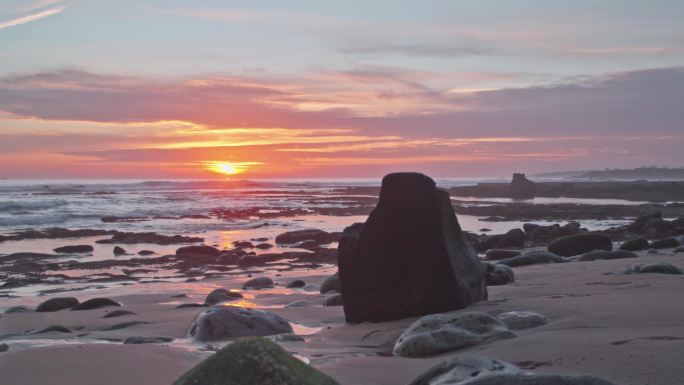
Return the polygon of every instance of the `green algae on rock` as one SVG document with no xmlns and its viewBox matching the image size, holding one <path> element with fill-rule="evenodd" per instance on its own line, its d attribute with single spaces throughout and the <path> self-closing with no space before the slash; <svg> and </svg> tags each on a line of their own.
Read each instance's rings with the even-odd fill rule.
<svg viewBox="0 0 684 385">
<path fill-rule="evenodd" d="M 172 385 L 251 385 L 255 384 L 266 385 L 339 385 L 335 380 L 297 359 L 277 344 L 267 339 L 255 337 L 238 340 L 219 351 L 184 374 Z"/>
</svg>

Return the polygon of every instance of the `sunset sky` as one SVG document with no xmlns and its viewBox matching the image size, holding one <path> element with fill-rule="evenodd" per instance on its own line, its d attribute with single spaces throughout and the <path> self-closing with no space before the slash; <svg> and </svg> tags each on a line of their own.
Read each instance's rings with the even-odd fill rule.
<svg viewBox="0 0 684 385">
<path fill-rule="evenodd" d="M 375 177 L 397 170 L 421 171 L 437 177 L 507 176 L 514 171 L 535 172 L 655 165 L 684 167 L 684 1 L 584 0 L 321 1 L 53 0 L 2 0 L 0 4 L 0 178 L 209 178 L 219 176 L 217 171 L 240 172 L 239 177 Z"/>
</svg>

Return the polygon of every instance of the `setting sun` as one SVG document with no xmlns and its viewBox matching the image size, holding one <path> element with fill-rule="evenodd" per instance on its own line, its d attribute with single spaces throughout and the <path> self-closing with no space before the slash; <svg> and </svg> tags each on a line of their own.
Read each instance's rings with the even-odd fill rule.
<svg viewBox="0 0 684 385">
<path fill-rule="evenodd" d="M 245 172 L 248 169 L 252 166 L 261 164 L 257 162 L 236 162 L 214 161 L 206 161 L 203 162 L 205 169 L 219 174 L 228 175 L 233 175 Z"/>
</svg>

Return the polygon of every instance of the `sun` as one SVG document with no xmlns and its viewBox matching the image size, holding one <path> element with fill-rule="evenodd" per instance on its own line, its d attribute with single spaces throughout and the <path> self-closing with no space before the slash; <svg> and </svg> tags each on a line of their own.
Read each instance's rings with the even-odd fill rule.
<svg viewBox="0 0 684 385">
<path fill-rule="evenodd" d="M 244 172 L 252 166 L 262 164 L 257 162 L 237 162 L 215 161 L 204 161 L 203 164 L 205 169 L 220 174 L 229 176 L 239 174 Z"/>
</svg>

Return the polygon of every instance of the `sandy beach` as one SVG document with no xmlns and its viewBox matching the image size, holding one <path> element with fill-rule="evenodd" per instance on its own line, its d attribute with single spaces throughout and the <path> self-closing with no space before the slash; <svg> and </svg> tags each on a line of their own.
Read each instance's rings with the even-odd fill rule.
<svg viewBox="0 0 684 385">
<path fill-rule="evenodd" d="M 288 351 L 307 358 L 311 364 L 345 385 L 406 383 L 431 366 L 453 356 L 467 354 L 497 358 L 540 373 L 591 374 L 625 385 L 677 385 L 684 374 L 677 355 L 684 347 L 684 309 L 680 305 L 684 276 L 656 274 L 609 275 L 637 262 L 668 262 L 684 269 L 684 254 L 663 250 L 656 253 L 640 252 L 638 259 L 566 263 L 516 267 L 516 283 L 490 287 L 489 299 L 458 312 L 481 311 L 495 315 L 507 311 L 535 311 L 551 319 L 546 325 L 518 332 L 518 337 L 427 358 L 416 359 L 391 356 L 391 349 L 396 339 L 416 318 L 377 323 L 345 324 L 342 308 L 320 306 L 328 295 L 301 289 L 284 289 L 288 282 L 301 277 L 313 290 L 333 269 L 317 274 L 284 274 L 274 278 L 277 288 L 243 292 L 251 305 L 271 311 L 296 324 L 295 331 L 304 336 L 305 342 L 279 342 Z M 3 314 L 0 323 L 2 333 L 21 333 L 54 325 L 63 325 L 75 331 L 71 333 L 51 332 L 39 335 L 5 338 L 10 350 L 0 355 L 0 376 L 4 383 L 17 385 L 68 384 L 132 384 L 167 385 L 210 354 L 202 345 L 185 340 L 185 333 L 198 308 L 174 309 L 180 303 L 200 302 L 211 287 L 240 289 L 245 278 L 213 279 L 177 292 L 162 294 L 133 294 L 112 297 L 105 291 L 98 291 L 97 297 L 109 297 L 121 303 L 124 307 L 79 311 Z M 121 344 L 121 340 L 133 336 L 159 336 L 175 338 L 174 342 L 159 344 Z M 132 310 L 136 315 L 102 319 L 112 309 Z M 34 305 L 46 298 L 6 300 L 7 304 Z M 128 321 L 146 322 L 115 330 L 101 330 Z M 312 301 L 310 306 L 290 308 L 282 307 L 297 300 Z M 92 297 L 86 292 L 74 294 L 81 299 Z M 180 293 L 189 297 L 175 298 Z"/>
</svg>

